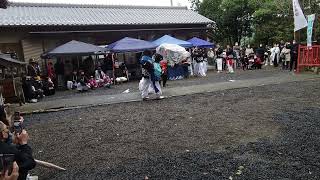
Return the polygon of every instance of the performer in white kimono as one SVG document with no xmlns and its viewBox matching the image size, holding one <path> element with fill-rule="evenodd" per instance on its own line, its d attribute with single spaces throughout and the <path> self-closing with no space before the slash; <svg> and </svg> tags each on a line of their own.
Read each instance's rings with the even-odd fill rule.
<svg viewBox="0 0 320 180">
<path fill-rule="evenodd" d="M 196 63 L 194 70 L 195 75 L 205 77 L 206 75 L 207 68 L 204 61 L 205 61 L 205 54 L 204 50 L 200 49 L 196 49 L 194 52 L 194 55 Z"/>
<path fill-rule="evenodd" d="M 271 54 L 270 57 L 269 62 L 267 61 L 269 60 L 266 60 L 265 65 L 267 66 L 269 64 L 272 66 L 274 65 L 276 67 L 278 66 L 280 54 L 280 50 L 279 45 L 275 44 L 274 44 L 273 48 L 270 49 Z"/>
<path fill-rule="evenodd" d="M 275 50 L 275 54 L 274 61 L 273 63 L 275 67 L 278 67 L 280 59 L 280 55 L 281 51 L 279 45 L 280 44 L 276 44 Z"/>
</svg>

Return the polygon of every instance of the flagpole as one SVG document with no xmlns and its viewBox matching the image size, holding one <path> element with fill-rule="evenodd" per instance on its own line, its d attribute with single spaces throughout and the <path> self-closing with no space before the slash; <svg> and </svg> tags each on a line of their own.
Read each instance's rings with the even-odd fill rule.
<svg viewBox="0 0 320 180">
<path fill-rule="evenodd" d="M 300 43 L 300 31 L 302 30 L 297 30 L 299 31 L 294 31 L 294 40 L 299 43 Z M 302 0 L 302 10 L 304 5 L 304 0 Z M 298 1 L 301 7 L 301 4 L 299 0 Z"/>
</svg>

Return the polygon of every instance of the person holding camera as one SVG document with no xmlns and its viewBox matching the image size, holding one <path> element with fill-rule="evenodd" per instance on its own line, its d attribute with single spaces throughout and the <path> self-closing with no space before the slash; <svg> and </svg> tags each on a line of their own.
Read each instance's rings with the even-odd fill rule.
<svg viewBox="0 0 320 180">
<path fill-rule="evenodd" d="M 10 132 L 9 127 L 1 121 L 0 122 L 0 153 L 3 157 L 7 155 L 12 155 L 13 157 L 13 161 L 11 162 L 11 166 L 14 161 L 16 162 L 19 167 L 19 173 L 18 180 L 25 180 L 28 174 L 28 171 L 32 169 L 36 166 L 36 163 L 32 155 L 32 150 L 28 143 L 29 138 L 28 134 L 26 130 L 22 130 L 21 133 L 15 133 L 14 139 L 13 140 L 14 144 L 9 144 L 8 145 L 7 140 L 10 136 Z M 2 170 L 2 176 L 7 171 L 12 171 L 12 168 L 6 170 L 4 166 Z M 10 167 L 10 162 L 8 162 L 9 166 L 8 167 Z"/>
<path fill-rule="evenodd" d="M 19 174 L 19 168 L 16 162 L 13 162 L 13 165 L 11 174 L 9 176 L 9 172 L 8 170 L 2 174 L 0 172 L 0 180 L 18 180 Z"/>
</svg>

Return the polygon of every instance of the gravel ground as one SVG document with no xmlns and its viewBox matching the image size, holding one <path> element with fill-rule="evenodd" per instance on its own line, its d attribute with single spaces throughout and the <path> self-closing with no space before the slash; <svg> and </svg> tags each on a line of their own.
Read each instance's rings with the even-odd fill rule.
<svg viewBox="0 0 320 180">
<path fill-rule="evenodd" d="M 37 167 L 32 173 L 40 176 L 40 179 L 140 179 L 147 177 L 151 179 L 231 179 L 291 179 L 320 179 L 320 145 L 318 141 L 320 137 L 320 125 L 318 121 L 320 116 L 320 81 L 306 81 L 274 85 L 230 90 L 172 98 L 159 101 L 138 102 L 109 105 L 102 107 L 86 108 L 47 114 L 38 114 L 25 117 L 33 148 L 35 158 L 55 163 L 67 168 L 67 172 L 59 172 Z"/>
<path fill-rule="evenodd" d="M 225 82 L 231 80 L 241 80 L 254 79 L 273 76 L 277 77 L 290 72 L 286 71 L 280 71 L 274 68 L 269 67 L 262 70 L 248 71 L 237 70 L 235 74 L 228 74 L 224 73 L 218 74 L 214 71 L 209 71 L 208 76 L 206 77 L 193 77 L 188 79 L 173 81 L 167 81 L 168 88 L 174 87 L 206 84 L 213 83 Z M 123 92 L 128 89 L 130 89 L 130 92 L 138 92 L 138 85 L 139 81 L 130 81 L 130 82 L 119 85 L 114 86 L 110 89 L 106 88 L 101 88 L 94 90 L 89 91 L 85 93 L 79 93 L 76 91 L 57 91 L 56 95 L 47 97 L 42 101 L 49 101 L 55 99 L 62 99 L 74 97 L 90 96 L 103 95 L 108 95 L 119 94 Z"/>
</svg>

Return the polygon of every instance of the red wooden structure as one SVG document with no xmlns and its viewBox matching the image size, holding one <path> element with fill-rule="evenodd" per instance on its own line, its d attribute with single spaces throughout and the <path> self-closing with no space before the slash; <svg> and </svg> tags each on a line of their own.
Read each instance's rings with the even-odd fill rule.
<svg viewBox="0 0 320 180">
<path fill-rule="evenodd" d="M 305 46 L 300 45 L 299 48 L 298 56 L 297 69 L 297 73 L 299 73 L 303 67 L 320 67 L 320 45 L 313 45 L 312 48 Z"/>
</svg>

